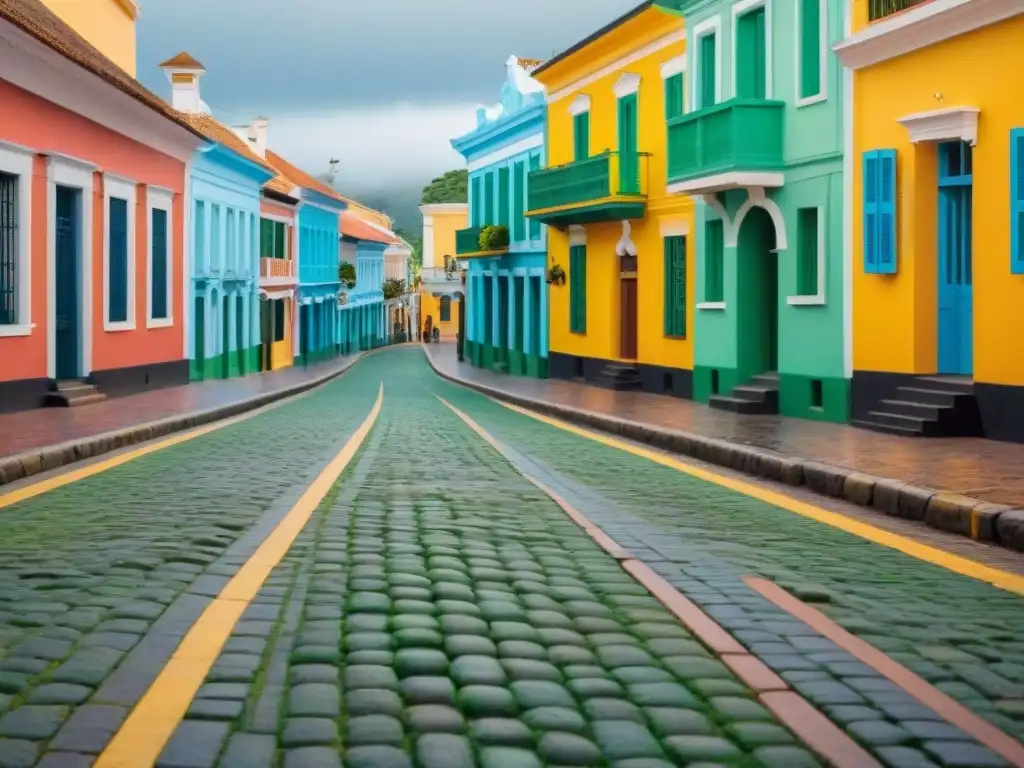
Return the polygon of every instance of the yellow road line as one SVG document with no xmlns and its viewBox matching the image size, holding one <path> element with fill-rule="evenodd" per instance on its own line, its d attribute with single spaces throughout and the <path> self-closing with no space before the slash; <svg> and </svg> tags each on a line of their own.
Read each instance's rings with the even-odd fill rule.
<svg viewBox="0 0 1024 768">
<path fill-rule="evenodd" d="M 694 477 L 841 530 L 877 544 L 896 550 L 915 558 L 1020 595 L 1024 595 L 1024 577 L 1005 571 L 923 544 L 912 539 L 762 487 L 687 464 L 669 455 L 628 443 L 613 437 L 576 426 L 494 398 L 488 399 L 510 410 L 559 429 L 654 462 Z"/>
<path fill-rule="evenodd" d="M 373 409 L 344 447 L 314 480 L 302 496 L 192 626 L 170 659 L 95 763 L 93 768 L 151 768 L 184 716 L 237 622 L 272 570 L 282 559 L 327 493 L 350 462 L 372 428 L 381 410 L 384 393 L 382 381 Z"/>
</svg>

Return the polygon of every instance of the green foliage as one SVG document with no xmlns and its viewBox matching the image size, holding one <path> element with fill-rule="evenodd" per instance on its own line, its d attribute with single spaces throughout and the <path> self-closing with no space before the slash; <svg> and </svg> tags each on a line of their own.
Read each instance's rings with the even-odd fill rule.
<svg viewBox="0 0 1024 768">
<path fill-rule="evenodd" d="M 422 240 L 421 236 L 415 235 L 401 228 L 395 228 L 395 234 L 405 240 L 412 248 L 411 262 L 415 268 L 422 267 Z"/>
<path fill-rule="evenodd" d="M 468 203 L 468 169 L 458 169 L 447 172 L 441 176 L 434 179 L 422 190 L 421 204 L 464 203 Z"/>
<path fill-rule="evenodd" d="M 339 281 L 346 284 L 349 289 L 355 288 L 356 280 L 356 272 L 355 268 L 351 263 L 345 262 L 340 262 L 338 270 Z"/>
<path fill-rule="evenodd" d="M 554 264 L 547 272 L 547 283 L 557 285 L 564 285 L 566 280 L 565 270 L 558 264 Z"/>
<path fill-rule="evenodd" d="M 508 247 L 510 243 L 509 228 L 504 225 L 488 225 L 482 229 L 479 238 L 479 245 L 482 251 L 500 250 Z"/>
<path fill-rule="evenodd" d="M 382 285 L 382 289 L 385 299 L 388 300 L 400 297 L 406 293 L 406 284 L 404 279 L 388 278 L 383 281 Z"/>
</svg>

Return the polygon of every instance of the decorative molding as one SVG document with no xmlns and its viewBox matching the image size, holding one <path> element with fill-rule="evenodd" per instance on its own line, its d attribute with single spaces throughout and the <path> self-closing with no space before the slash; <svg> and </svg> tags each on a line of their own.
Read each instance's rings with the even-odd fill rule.
<svg viewBox="0 0 1024 768">
<path fill-rule="evenodd" d="M 776 202 L 768 198 L 763 187 L 749 185 L 747 199 L 741 204 L 734 217 L 730 216 L 715 194 L 702 194 L 702 200 L 723 221 L 724 237 L 724 247 L 729 248 L 737 247 L 738 235 L 744 218 L 752 207 L 761 207 L 770 215 L 774 225 L 776 240 L 773 252 L 777 253 L 788 250 L 788 241 L 785 220 L 781 210 Z"/>
<path fill-rule="evenodd" d="M 677 74 L 685 73 L 687 68 L 687 59 L 685 53 L 664 62 L 660 65 L 660 73 L 663 80 L 671 77 Z"/>
<path fill-rule="evenodd" d="M 960 140 L 968 142 L 973 146 L 977 146 L 979 108 L 962 106 L 918 113 L 898 118 L 897 121 L 907 129 L 912 143 L 935 141 Z"/>
<path fill-rule="evenodd" d="M 816 206 L 817 229 L 816 258 L 817 285 L 815 295 L 795 295 L 787 297 L 787 304 L 791 306 L 825 306 L 826 267 L 827 263 L 826 252 L 826 230 L 827 222 L 825 206 Z M 799 259 L 799 252 L 795 255 Z"/>
<path fill-rule="evenodd" d="M 689 221 L 684 217 L 664 217 L 659 220 L 659 232 L 662 239 L 670 237 L 682 236 L 687 237 L 690 233 Z"/>
<path fill-rule="evenodd" d="M 587 242 L 587 235 L 586 228 L 581 225 L 570 225 L 568 233 L 570 247 L 575 246 L 583 245 L 585 246 Z"/>
<path fill-rule="evenodd" d="M 1024 14 L 1024 4 L 1017 0 L 934 0 L 870 24 L 833 46 L 833 50 L 844 66 L 856 70 L 883 62 L 1016 16 Z"/>
<path fill-rule="evenodd" d="M 136 271 L 137 189 L 135 182 L 116 177 L 110 174 L 104 174 L 103 183 L 104 192 L 103 201 L 103 272 L 103 328 L 105 332 L 115 332 L 132 331 L 136 329 Z M 110 203 L 112 197 L 127 200 L 127 309 L 125 321 L 110 321 Z"/>
<path fill-rule="evenodd" d="M 147 241 L 146 308 L 146 328 L 162 328 L 174 326 L 174 232 L 173 191 L 148 185 L 146 211 Z M 154 209 L 166 211 L 166 301 L 167 315 L 163 318 L 154 318 L 152 313 L 153 307 L 153 239 L 152 226 Z"/>
<path fill-rule="evenodd" d="M 533 149 L 544 147 L 544 136 L 542 131 L 535 134 L 476 158 L 468 163 L 467 168 L 470 173 L 477 171 Z"/>
<path fill-rule="evenodd" d="M 722 311 L 726 310 L 726 304 L 723 300 L 722 302 L 698 302 L 696 305 L 696 309 L 701 310 L 709 310 Z"/>
<path fill-rule="evenodd" d="M 631 226 L 628 220 L 622 219 L 622 237 L 616 242 L 615 251 L 617 256 L 629 255 L 634 257 L 638 255 L 637 247 L 631 238 Z"/>
<path fill-rule="evenodd" d="M 783 187 L 785 180 L 784 173 L 768 172 L 727 172 L 680 182 L 675 182 L 668 185 L 666 191 L 670 194 L 676 195 L 711 194 L 732 189 L 737 189 L 753 187 L 774 188 Z"/>
<path fill-rule="evenodd" d="M 622 98 L 637 93 L 640 87 L 642 77 L 637 74 L 629 72 L 624 72 L 618 79 L 613 87 L 613 90 L 617 98 Z"/>
<path fill-rule="evenodd" d="M 16 244 L 16 273 L 18 277 L 17 292 L 17 323 L 10 325 L 0 325 L 0 337 L 30 336 L 34 327 L 31 318 L 31 279 L 33 268 L 32 237 L 31 239 L 33 173 L 34 153 L 29 149 L 6 143 L 0 143 L 0 170 L 16 177 L 18 223 L 18 236 Z"/>
<path fill-rule="evenodd" d="M 828 83 L 829 79 L 828 66 L 829 53 L 828 40 L 828 30 L 829 14 L 826 0 L 819 0 L 819 93 L 804 97 L 799 97 L 802 90 L 802 24 L 803 4 L 799 2 L 796 5 L 794 37 L 796 41 L 794 48 L 795 54 L 794 68 L 795 84 L 795 105 L 799 108 L 826 101 L 828 97 Z"/>
<path fill-rule="evenodd" d="M 570 104 L 568 108 L 570 115 L 576 116 L 590 111 L 591 105 L 591 99 L 589 95 L 583 94 L 579 94 Z"/>
<path fill-rule="evenodd" d="M 468 212 L 468 203 L 437 203 L 433 204 L 425 204 L 418 206 L 421 214 L 430 216 L 439 214 L 465 212 Z"/>
<path fill-rule="evenodd" d="M 843 143 L 842 166 L 843 170 L 842 261 L 843 265 L 842 280 L 842 312 L 844 332 L 844 374 L 847 379 L 852 378 L 853 366 L 853 283 L 853 208 L 854 188 L 853 184 L 855 155 L 854 150 L 854 71 L 844 66 L 841 71 L 842 83 L 842 129 Z M 850 4 L 844 4 L 843 34 L 849 36 L 852 26 L 852 9 Z"/>
</svg>

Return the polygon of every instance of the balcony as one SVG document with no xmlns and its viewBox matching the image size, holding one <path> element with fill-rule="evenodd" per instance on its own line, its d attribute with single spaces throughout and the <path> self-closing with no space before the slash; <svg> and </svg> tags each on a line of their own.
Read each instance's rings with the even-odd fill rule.
<svg viewBox="0 0 1024 768">
<path fill-rule="evenodd" d="M 868 7 L 868 21 L 874 22 L 930 1 L 931 0 L 869 0 Z"/>
<path fill-rule="evenodd" d="M 585 159 L 549 168 L 531 171 L 528 178 L 528 217 L 549 225 L 563 228 L 569 225 L 640 218 L 645 214 L 648 186 L 648 153 L 621 153 L 607 151 Z"/>
<path fill-rule="evenodd" d="M 436 268 L 424 268 L 420 270 L 421 287 L 427 292 L 435 296 L 448 295 L 464 291 L 464 287 L 461 268 L 456 267 L 452 269 Z"/>
<path fill-rule="evenodd" d="M 500 247 L 485 248 L 481 246 L 480 235 L 488 225 L 464 229 L 457 230 L 455 234 L 456 246 L 456 255 L 462 257 L 477 257 L 502 255 L 508 252 L 509 248 L 507 233 L 503 239 L 504 245 Z"/>
<path fill-rule="evenodd" d="M 784 102 L 737 98 L 674 118 L 668 123 L 668 192 L 675 194 L 711 194 L 729 189 L 754 186 L 778 187 L 783 185 Z"/>
<path fill-rule="evenodd" d="M 265 257 L 260 259 L 260 280 L 261 284 L 287 284 L 295 281 L 295 262 L 289 259 L 269 258 Z"/>
</svg>

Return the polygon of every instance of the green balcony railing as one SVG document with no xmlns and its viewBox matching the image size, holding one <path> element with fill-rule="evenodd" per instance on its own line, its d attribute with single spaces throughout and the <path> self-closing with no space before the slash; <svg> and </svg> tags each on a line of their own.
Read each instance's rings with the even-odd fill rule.
<svg viewBox="0 0 1024 768">
<path fill-rule="evenodd" d="M 668 182 L 673 183 L 736 170 L 753 171 L 781 170 L 783 163 L 783 140 L 784 102 L 750 99 L 733 99 L 719 104 L 674 118 L 668 123 Z"/>
<path fill-rule="evenodd" d="M 534 211 L 578 204 L 584 204 L 617 196 L 644 198 L 647 194 L 647 153 L 624 153 L 608 151 L 582 160 L 530 172 L 528 179 L 528 211 Z"/>
<path fill-rule="evenodd" d="M 869 0 L 868 13 L 869 21 L 876 21 L 932 0 Z"/>
<path fill-rule="evenodd" d="M 479 238 L 484 227 L 480 226 L 457 230 L 455 234 L 456 248 L 456 254 L 460 255 L 468 253 L 480 252 Z"/>
</svg>

